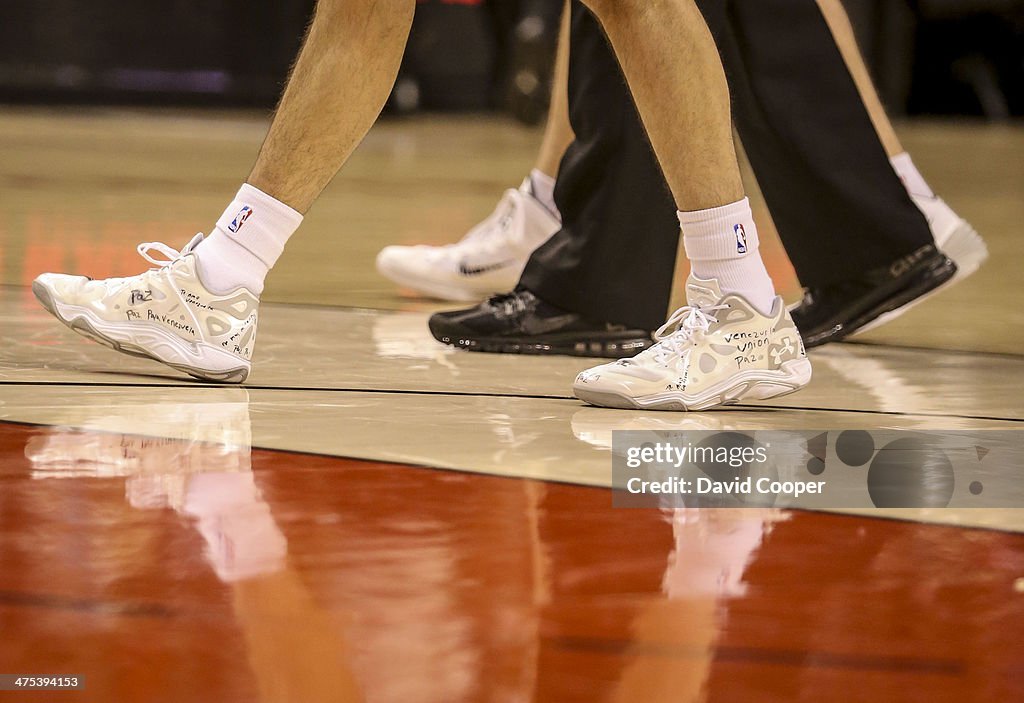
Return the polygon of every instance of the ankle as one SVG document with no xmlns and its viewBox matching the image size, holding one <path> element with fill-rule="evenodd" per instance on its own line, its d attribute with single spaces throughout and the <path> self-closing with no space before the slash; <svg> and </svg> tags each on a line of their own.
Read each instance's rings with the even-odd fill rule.
<svg viewBox="0 0 1024 703">
<path fill-rule="evenodd" d="M 207 237 L 195 248 L 194 252 L 197 262 L 197 273 L 204 286 L 211 292 L 224 295 L 242 286 L 258 297 L 263 291 L 265 278 L 269 270 L 265 263 L 237 242 L 215 229 L 213 233 Z"/>
<path fill-rule="evenodd" d="M 533 169 L 529 175 L 530 189 L 534 198 L 553 214 L 557 216 L 559 212 L 554 200 L 554 190 L 556 182 L 555 178 L 537 169 Z"/>
<path fill-rule="evenodd" d="M 678 213 L 686 251 L 694 275 L 702 279 L 716 279 L 723 294 L 735 293 L 742 296 L 763 314 L 769 315 L 774 307 L 775 295 L 774 286 L 759 253 L 759 239 L 748 201 L 746 197 L 738 202 L 702 211 Z"/>
<path fill-rule="evenodd" d="M 284 203 L 247 183 L 242 185 L 234 199 L 219 218 L 213 231 L 195 250 L 204 284 L 213 292 L 228 292 L 242 285 L 258 296 L 262 291 L 264 279 L 281 254 L 287 241 L 302 223 L 303 216 Z"/>
</svg>

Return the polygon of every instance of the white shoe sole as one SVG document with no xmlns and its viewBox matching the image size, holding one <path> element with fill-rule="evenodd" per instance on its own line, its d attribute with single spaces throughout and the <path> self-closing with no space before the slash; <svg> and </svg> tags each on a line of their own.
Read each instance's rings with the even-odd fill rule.
<svg viewBox="0 0 1024 703">
<path fill-rule="evenodd" d="M 518 270 L 514 275 L 510 274 L 507 280 L 500 281 L 490 286 L 485 290 L 476 290 L 461 286 L 457 282 L 448 283 L 423 277 L 402 269 L 378 261 L 376 267 L 379 273 L 399 286 L 413 289 L 423 295 L 441 300 L 472 303 L 482 301 L 490 295 L 509 292 L 516 286 L 522 271 Z"/>
<path fill-rule="evenodd" d="M 65 304 L 57 300 L 52 291 L 38 280 L 32 284 L 32 292 L 46 310 L 74 331 L 96 342 L 125 354 L 154 360 L 202 380 L 227 383 L 242 383 L 251 371 L 251 363 L 242 360 L 230 353 L 208 344 L 187 342 L 169 332 L 145 323 L 113 323 L 99 319 L 90 309 Z"/>
<path fill-rule="evenodd" d="M 685 411 L 700 411 L 723 405 L 734 404 L 744 400 L 765 400 L 784 396 L 796 392 L 808 384 L 813 373 L 809 359 L 796 359 L 783 363 L 779 371 L 754 370 L 740 373 L 726 379 L 696 396 L 689 396 L 679 391 L 672 391 L 634 398 L 614 391 L 601 391 L 585 385 L 574 385 L 574 393 L 578 399 L 595 406 L 624 409 Z"/>
<path fill-rule="evenodd" d="M 925 294 L 896 309 L 883 314 L 851 334 L 850 338 L 877 328 L 896 319 L 917 305 L 972 275 L 988 257 L 987 247 L 977 231 L 965 220 L 961 220 L 948 239 L 939 249 L 957 265 L 957 272 L 946 282 Z"/>
</svg>

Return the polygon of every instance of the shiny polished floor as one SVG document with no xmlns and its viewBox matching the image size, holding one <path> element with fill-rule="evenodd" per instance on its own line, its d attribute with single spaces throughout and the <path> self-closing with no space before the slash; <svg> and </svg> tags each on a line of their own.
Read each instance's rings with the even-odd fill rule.
<svg viewBox="0 0 1024 703">
<path fill-rule="evenodd" d="M 1024 243 L 1012 234 L 1024 215 L 1024 130 L 914 123 L 900 132 L 933 185 L 986 236 L 993 258 L 979 274 L 861 340 L 814 351 L 815 379 L 804 393 L 694 416 L 587 408 L 571 397 L 570 381 L 590 360 L 468 354 L 433 342 L 424 321 L 438 303 L 410 298 L 373 272 L 373 255 L 388 242 L 451 242 L 491 208 L 496 198 L 528 169 L 538 134 L 497 120 L 428 118 L 380 124 L 311 213 L 268 283 L 254 372 L 243 389 L 197 384 L 155 363 L 117 355 L 70 333 L 39 309 L 26 285 L 41 270 L 65 270 L 99 277 L 137 273 L 136 242 L 161 240 L 177 246 L 210 224 L 249 166 L 266 122 L 249 114 L 0 111 L 0 633 L 0 673 L 83 674 L 86 690 L 59 694 L 59 701 L 562 701 L 1017 700 L 1024 695 L 1024 509 L 945 508 L 844 514 L 771 510 L 613 510 L 609 492 L 613 430 L 895 428 L 970 431 L 1024 428 L 1024 316 L 1019 305 Z M 766 257 L 782 291 L 795 296 L 798 284 L 762 210 Z M 986 490 L 1019 491 L 1018 480 L 981 473 Z M 46 694 L 0 693 L 0 700 L 49 700 Z"/>
</svg>

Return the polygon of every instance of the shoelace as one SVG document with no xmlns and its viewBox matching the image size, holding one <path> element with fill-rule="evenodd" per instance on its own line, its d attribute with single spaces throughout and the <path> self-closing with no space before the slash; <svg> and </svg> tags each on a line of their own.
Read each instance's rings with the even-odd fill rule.
<svg viewBox="0 0 1024 703">
<path fill-rule="evenodd" d="M 157 267 L 162 268 L 181 258 L 191 252 L 202 240 L 204 236 L 202 233 L 197 233 L 195 237 L 180 251 L 173 248 L 161 242 L 149 242 L 137 244 L 137 251 L 139 255 Z M 149 251 L 155 251 L 160 253 L 166 258 L 162 260 L 157 259 L 150 255 Z"/>
<path fill-rule="evenodd" d="M 655 361 L 664 365 L 670 360 L 679 358 L 685 350 L 695 331 L 707 331 L 712 323 L 718 322 L 718 318 L 711 314 L 716 311 L 728 308 L 728 305 L 717 305 L 701 308 L 690 306 L 684 306 L 675 311 L 669 318 L 654 334 L 654 338 L 658 343 L 651 350 Z"/>
<path fill-rule="evenodd" d="M 519 292 L 513 291 L 513 292 L 495 295 L 488 299 L 488 304 L 494 307 L 502 307 L 505 315 L 511 317 L 526 310 L 527 304 Z"/>
</svg>

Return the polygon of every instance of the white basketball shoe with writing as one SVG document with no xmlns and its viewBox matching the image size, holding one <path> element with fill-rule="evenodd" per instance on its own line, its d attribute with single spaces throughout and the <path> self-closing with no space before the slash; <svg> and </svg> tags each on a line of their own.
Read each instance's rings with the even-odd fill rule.
<svg viewBox="0 0 1024 703">
<path fill-rule="evenodd" d="M 561 228 L 560 219 L 533 196 L 528 177 L 519 188 L 508 190 L 492 214 L 469 231 L 459 242 L 443 246 L 387 246 L 379 253 L 376 262 L 378 271 L 393 282 L 430 296 L 446 300 L 476 302 L 496 293 L 506 293 L 515 287 L 531 254 Z"/>
<path fill-rule="evenodd" d="M 32 291 L 44 307 L 62 322 L 80 334 L 123 353 L 153 359 L 203 380 L 238 383 L 244 381 L 250 371 L 258 318 L 259 298 L 242 286 L 226 294 L 211 293 L 200 279 L 193 250 L 204 238 L 200 233 L 180 252 L 160 243 L 145 243 L 138 246 L 139 254 L 158 267 L 133 277 L 94 280 L 81 276 L 47 273 L 41 275 L 33 282 Z M 158 252 L 167 258 L 161 261 L 150 256 L 150 251 Z"/>
<path fill-rule="evenodd" d="M 793 393 L 807 384 L 811 377 L 811 367 L 799 334 L 781 297 L 776 297 L 771 315 L 763 315 L 741 296 L 734 294 L 723 295 L 716 280 L 699 280 L 691 274 L 686 287 L 688 305 L 676 311 L 655 335 L 658 343 L 635 357 L 595 367 L 579 374 L 574 384 L 575 396 L 592 405 L 616 408 L 696 411 L 747 400 L 761 400 Z"/>
</svg>

